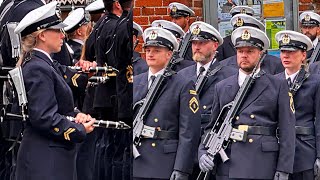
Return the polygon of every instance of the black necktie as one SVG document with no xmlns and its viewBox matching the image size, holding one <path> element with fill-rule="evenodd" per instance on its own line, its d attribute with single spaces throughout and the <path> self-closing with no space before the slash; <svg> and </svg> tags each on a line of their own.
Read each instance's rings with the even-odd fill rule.
<svg viewBox="0 0 320 180">
<path fill-rule="evenodd" d="M 288 80 L 287 81 L 289 88 L 292 86 L 292 82 L 290 77 L 286 79 Z"/>
<path fill-rule="evenodd" d="M 150 83 L 148 84 L 150 84 L 149 89 L 151 87 L 156 77 L 157 76 L 153 75 L 151 76 L 150 77 L 150 81 L 149 79 Z"/>
<path fill-rule="evenodd" d="M 203 74 L 203 73 L 205 70 L 205 69 L 202 65 L 199 70 L 199 72 L 198 77 Z"/>
</svg>

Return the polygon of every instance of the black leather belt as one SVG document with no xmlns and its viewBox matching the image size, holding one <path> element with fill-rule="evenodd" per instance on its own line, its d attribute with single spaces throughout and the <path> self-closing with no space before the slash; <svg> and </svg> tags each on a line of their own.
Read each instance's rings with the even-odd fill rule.
<svg viewBox="0 0 320 180">
<path fill-rule="evenodd" d="M 314 128 L 306 127 L 299 126 L 295 126 L 296 134 L 297 135 L 314 135 L 315 133 Z"/>
<path fill-rule="evenodd" d="M 153 139 L 172 139 L 170 140 L 174 139 L 178 140 L 178 133 L 174 131 L 162 131 L 164 130 L 158 131 L 156 129 Z"/>
<path fill-rule="evenodd" d="M 258 126 L 239 125 L 236 125 L 235 128 L 241 130 L 245 131 L 249 134 L 254 135 L 263 135 L 272 136 L 276 136 L 276 127 L 272 127 Z"/>
<path fill-rule="evenodd" d="M 158 127 L 155 127 L 144 125 L 144 127 L 142 131 L 141 136 L 146 139 L 168 139 L 177 140 L 178 138 L 178 132 L 174 131 L 170 131 L 162 130 Z"/>
</svg>

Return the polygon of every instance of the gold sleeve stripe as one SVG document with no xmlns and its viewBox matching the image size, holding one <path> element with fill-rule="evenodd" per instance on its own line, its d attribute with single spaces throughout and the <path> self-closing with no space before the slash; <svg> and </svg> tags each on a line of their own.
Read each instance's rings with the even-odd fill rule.
<svg viewBox="0 0 320 180">
<path fill-rule="evenodd" d="M 74 86 L 77 87 L 78 87 L 77 81 L 76 81 L 78 77 L 79 79 L 80 75 L 81 74 L 75 74 L 71 79 Z"/>
<path fill-rule="evenodd" d="M 197 92 L 194 90 L 189 90 L 189 93 L 193 95 L 197 95 Z"/>
<path fill-rule="evenodd" d="M 64 137 L 65 139 L 70 141 L 70 136 L 69 135 L 76 130 L 74 128 L 70 128 L 65 132 L 64 133 Z"/>
</svg>

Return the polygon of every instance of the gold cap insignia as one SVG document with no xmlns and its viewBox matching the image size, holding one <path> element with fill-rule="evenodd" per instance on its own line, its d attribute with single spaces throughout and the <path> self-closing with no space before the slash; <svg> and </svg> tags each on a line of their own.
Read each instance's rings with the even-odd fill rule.
<svg viewBox="0 0 320 180">
<path fill-rule="evenodd" d="M 196 97 L 192 97 L 189 102 L 189 107 L 192 112 L 195 113 L 199 110 L 199 103 Z"/>
<path fill-rule="evenodd" d="M 192 34 L 194 35 L 198 35 L 201 31 L 200 27 L 198 25 L 193 29 Z"/>
<path fill-rule="evenodd" d="M 242 14 L 246 14 L 247 13 L 246 8 L 245 10 L 244 8 L 240 10 L 241 15 Z"/>
<path fill-rule="evenodd" d="M 171 10 L 172 12 L 176 13 L 177 9 L 176 5 L 175 7 L 174 5 Z"/>
<path fill-rule="evenodd" d="M 247 31 L 249 30 L 246 30 L 242 33 L 241 38 L 243 40 L 249 40 L 251 36 L 251 34 Z"/>
<path fill-rule="evenodd" d="M 311 19 L 311 17 L 308 13 L 304 18 L 305 21 L 310 21 Z"/>
<path fill-rule="evenodd" d="M 126 69 L 127 69 L 126 75 L 127 79 L 127 80 L 129 83 L 133 83 L 133 67 L 130 65 L 128 65 Z"/>
<path fill-rule="evenodd" d="M 238 17 L 238 19 L 236 21 L 236 26 L 239 27 L 243 26 L 244 22 L 242 18 Z"/>
<path fill-rule="evenodd" d="M 163 28 L 162 24 L 160 23 L 156 26 L 162 28 Z"/>
<path fill-rule="evenodd" d="M 155 40 L 156 39 L 158 35 L 157 36 L 157 32 L 153 31 L 152 31 L 149 36 L 150 41 L 151 40 Z"/>
<path fill-rule="evenodd" d="M 284 44 L 288 44 L 290 41 L 291 40 L 288 34 L 285 34 L 282 38 L 282 43 Z"/>
</svg>

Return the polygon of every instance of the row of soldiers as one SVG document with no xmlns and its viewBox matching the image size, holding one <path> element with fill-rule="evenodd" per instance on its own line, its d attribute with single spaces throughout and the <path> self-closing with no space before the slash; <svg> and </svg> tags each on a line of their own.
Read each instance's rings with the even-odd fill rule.
<svg viewBox="0 0 320 180">
<path fill-rule="evenodd" d="M 278 32 L 275 36 L 280 48 L 280 58 L 268 54 L 270 41 L 265 32 L 265 26 L 254 15 L 253 9 L 247 6 L 237 6 L 231 9 L 232 18 L 230 22 L 234 29 L 231 35 L 222 38 L 220 34 L 212 25 L 199 21 L 194 22 L 189 26 L 190 17 L 196 15 L 190 8 L 180 3 L 173 3 L 169 5 L 172 22 L 161 20 L 154 21 L 151 26 L 143 31 L 139 25 L 134 24 L 134 36 L 142 35 L 144 42 L 143 47 L 146 54 L 145 60 L 137 55 L 133 57 L 134 68 L 133 101 L 135 114 L 133 128 L 133 179 L 139 180 L 146 179 L 203 179 L 203 173 L 207 179 L 228 180 L 252 179 L 297 180 L 307 180 L 320 179 L 319 122 L 320 109 L 319 88 L 320 79 L 319 73 L 319 46 L 318 39 L 320 16 L 312 11 L 303 12 L 299 18 L 301 25 L 301 33 L 288 30 Z M 190 42 L 181 62 L 176 55 L 181 53 L 186 42 Z M 231 125 L 230 133 L 219 136 L 225 125 Z"/>
<path fill-rule="evenodd" d="M 111 121 L 120 121 L 126 124 L 132 124 L 132 79 L 133 73 L 132 60 L 132 0 L 97 0 L 85 7 L 76 9 L 69 13 L 62 23 L 68 25 L 63 28 L 66 37 L 63 41 L 61 51 L 50 55 L 53 60 L 54 65 L 72 90 L 76 110 L 90 115 L 94 118 Z M 129 179 L 131 163 L 130 158 L 130 130 L 96 128 L 92 133 L 88 134 L 85 141 L 77 146 L 77 179 Z M 1 67 L 15 67 L 20 54 L 20 37 L 12 35 L 15 27 L 26 15 L 34 11 L 34 12 L 50 2 L 43 0 L 5 0 L 0 7 L 0 22 L 1 26 L 0 57 Z M 24 126 L 19 120 L 10 121 L 7 114 L 1 114 L 0 169 L 0 179 L 7 180 L 15 178 L 16 155 L 23 132 Z M 14 100 L 7 104 L 1 103 L 1 108 L 7 112 L 22 113 L 15 109 Z M 46 174 L 48 178 L 56 179 L 54 173 Z M 68 170 L 67 164 L 61 162 L 60 167 Z M 7 84 L 7 80 L 1 80 L 1 86 Z M 7 94 L 1 96 L 1 101 L 7 98 Z M 61 16 L 61 12 L 57 8 L 57 14 Z M 11 91 L 5 86 L 9 96 Z M 8 72 L 1 72 L 2 76 Z M 51 167 L 43 167 L 43 173 L 45 169 Z M 43 151 L 39 148 L 39 154 Z"/>
</svg>

